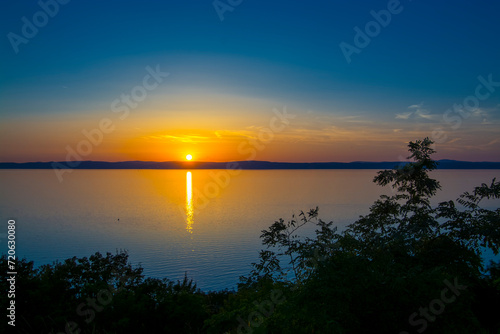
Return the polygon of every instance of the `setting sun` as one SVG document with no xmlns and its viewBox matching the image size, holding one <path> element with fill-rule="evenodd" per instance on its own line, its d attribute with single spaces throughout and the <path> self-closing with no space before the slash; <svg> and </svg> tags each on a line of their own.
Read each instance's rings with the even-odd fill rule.
<svg viewBox="0 0 500 334">
<path fill-rule="evenodd" d="M 191 159 L 192 161 L 192 155 L 188 154 L 187 156 L 186 154 L 186 160 L 190 161 Z"/>
</svg>

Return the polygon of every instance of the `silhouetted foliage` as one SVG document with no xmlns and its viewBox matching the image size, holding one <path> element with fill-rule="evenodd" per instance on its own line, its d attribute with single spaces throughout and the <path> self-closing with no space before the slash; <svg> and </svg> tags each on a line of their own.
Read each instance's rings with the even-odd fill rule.
<svg viewBox="0 0 500 334">
<path fill-rule="evenodd" d="M 500 240 L 500 209 L 488 210 L 479 206 L 482 199 L 500 198 L 500 183 L 494 179 L 490 185 L 483 184 L 471 193 L 465 192 L 458 200 L 440 203 L 437 207 L 431 207 L 431 199 L 442 186 L 428 175 L 438 166 L 432 159 L 432 141 L 427 138 L 409 143 L 409 162 L 393 169 L 379 172 L 373 180 L 379 185 L 393 187 L 393 196 L 383 195 L 371 206 L 369 214 L 361 217 L 342 232 L 318 218 L 318 208 L 306 214 L 302 212 L 298 221 L 294 217 L 286 223 L 281 219 L 262 233 L 261 238 L 266 249 L 260 252 L 260 262 L 254 264 L 254 269 L 249 276 L 241 278 L 239 291 L 260 291 L 264 285 L 271 289 L 279 287 L 287 297 L 286 302 L 280 305 L 257 326 L 247 326 L 255 331 L 279 333 L 381 333 L 418 332 L 461 333 L 497 331 L 499 303 L 498 265 L 493 264 L 485 274 L 481 252 L 487 247 L 497 254 Z M 462 287 L 451 303 L 440 302 L 442 289 L 449 288 L 448 283 Z M 297 230 L 307 224 L 316 224 L 316 238 L 300 238 Z M 424 310 L 440 303 L 446 307 L 437 315 Z M 255 307 L 246 313 L 259 310 Z"/>
<path fill-rule="evenodd" d="M 440 188 L 440 183 L 429 176 L 437 164 L 432 159 L 432 142 L 427 138 L 409 143 L 409 162 L 393 169 L 379 172 L 374 179 L 375 184 L 393 187 L 394 195 L 382 195 L 370 208 L 370 212 L 339 232 L 332 222 L 325 222 L 318 218 L 318 207 L 287 221 L 280 219 L 262 232 L 261 239 L 265 248 L 259 254 L 260 259 L 248 276 L 241 277 L 237 292 L 224 291 L 203 293 L 186 277 L 178 282 L 143 277 L 142 268 L 134 268 L 129 264 L 127 252 L 102 255 L 98 253 L 87 258 L 75 258 L 34 269 L 33 262 L 22 260 L 17 262 L 16 298 L 18 315 L 16 328 L 19 333 L 46 333 L 71 332 L 66 326 L 74 326 L 73 333 L 88 333 L 423 333 L 500 333 L 500 263 L 484 264 L 482 251 L 489 249 L 498 255 L 500 243 L 500 208 L 489 210 L 480 206 L 483 199 L 500 199 L 500 182 L 493 180 L 461 195 L 457 201 L 442 202 L 433 208 L 430 201 Z M 1 287 L 7 292 L 7 260 L 5 256 L 0 259 Z M 306 225 L 315 227 L 314 237 L 304 237 L 299 234 Z M 4 320 L 0 326 L 3 332 L 8 328 Z M 0 298 L 4 306 L 8 298 L 3 294 Z"/>
<path fill-rule="evenodd" d="M 181 281 L 175 282 L 165 279 L 144 278 L 141 267 L 133 268 L 128 262 L 128 255 L 125 251 L 115 254 L 107 253 L 105 257 L 99 253 L 79 259 L 75 257 L 64 261 L 42 266 L 38 269 L 33 269 L 33 262 L 22 260 L 17 261 L 16 301 L 17 305 L 16 329 L 18 333 L 164 333 L 203 333 L 204 321 L 212 314 L 217 312 L 228 292 L 202 293 L 193 281 L 186 277 Z M 0 260 L 1 275 L 3 291 L 7 291 L 6 276 L 7 260 L 4 255 Z M 9 327 L 4 320 L 0 327 L 5 332 Z M 7 302 L 6 294 L 1 294 L 2 306 Z"/>
</svg>

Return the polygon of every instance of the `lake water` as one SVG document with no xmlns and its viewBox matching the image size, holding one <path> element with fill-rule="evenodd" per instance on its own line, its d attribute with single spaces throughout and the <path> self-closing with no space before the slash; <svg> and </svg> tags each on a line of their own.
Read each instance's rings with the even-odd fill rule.
<svg viewBox="0 0 500 334">
<path fill-rule="evenodd" d="M 120 249 L 128 249 L 132 264 L 142 264 L 146 276 L 181 279 L 185 272 L 204 290 L 216 290 L 235 287 L 239 276 L 248 274 L 251 269 L 250 264 L 258 260 L 258 252 L 261 248 L 260 233 L 279 218 L 289 219 L 291 215 L 319 206 L 320 219 L 332 221 L 341 228 L 367 213 L 371 204 L 383 193 L 390 194 L 391 190 L 371 183 L 377 170 L 247 170 L 233 176 L 222 170 L 76 170 L 64 175 L 64 182 L 60 183 L 52 170 L 0 170 L 1 189 L 0 208 L 3 229 L 0 240 L 1 254 L 7 253 L 6 236 L 8 219 L 16 219 L 16 249 L 19 256 L 35 261 L 35 266 L 76 256 L 88 256 L 96 252 L 115 252 Z M 493 177 L 500 178 L 500 170 L 438 170 L 432 174 L 444 186 L 433 203 L 455 198 L 463 192 L 483 183 L 490 183 Z M 500 203 L 496 200 L 485 203 L 487 208 L 499 207 Z"/>
</svg>

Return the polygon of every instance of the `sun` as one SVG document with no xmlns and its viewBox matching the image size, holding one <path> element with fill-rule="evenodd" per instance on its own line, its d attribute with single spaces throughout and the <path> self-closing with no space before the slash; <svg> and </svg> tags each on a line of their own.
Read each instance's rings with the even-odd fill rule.
<svg viewBox="0 0 500 334">
<path fill-rule="evenodd" d="M 186 160 L 190 161 L 191 159 L 192 161 L 192 156 L 193 155 L 190 154 L 186 155 Z"/>
</svg>

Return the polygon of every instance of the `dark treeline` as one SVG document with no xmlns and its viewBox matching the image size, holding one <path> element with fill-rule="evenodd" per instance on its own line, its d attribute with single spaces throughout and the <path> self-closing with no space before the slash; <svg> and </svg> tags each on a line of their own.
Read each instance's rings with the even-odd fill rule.
<svg viewBox="0 0 500 334">
<path fill-rule="evenodd" d="M 254 170 L 311 169 L 390 169 L 408 163 L 404 161 L 395 162 L 393 161 L 377 162 L 284 162 L 252 161 L 211 162 L 191 161 L 171 161 L 167 162 L 135 161 L 112 162 L 102 161 L 76 161 L 66 162 L 62 161 L 60 162 L 28 162 L 24 163 L 4 162 L 0 162 L 0 169 L 53 169 L 57 170 L 66 169 L 173 169 L 231 169 Z M 478 162 L 447 160 L 440 160 L 437 169 L 500 169 L 500 162 Z"/>
<path fill-rule="evenodd" d="M 432 159 L 431 140 L 427 139 L 409 143 L 408 163 L 393 169 L 379 172 L 374 180 L 378 185 L 394 187 L 393 196 L 382 196 L 370 207 L 370 212 L 340 232 L 329 222 L 319 220 L 317 208 L 286 221 L 281 218 L 261 234 L 264 249 L 260 253 L 260 260 L 249 274 L 241 278 L 236 291 L 201 292 L 192 280 L 175 281 L 146 278 L 141 269 L 129 265 L 127 252 L 102 255 L 98 253 L 87 258 L 74 258 L 37 268 L 27 260 L 16 261 L 16 332 L 21 333 L 436 333 L 500 333 L 500 263 L 483 263 L 482 250 L 488 248 L 498 255 L 500 236 L 500 208 L 489 210 L 480 207 L 482 199 L 500 198 L 500 181 L 480 185 L 455 201 L 442 202 L 436 207 L 430 206 L 430 199 L 441 186 L 428 174 L 438 166 Z M 2 292 L 9 290 L 6 256 L 0 259 Z M 300 237 L 301 228 L 313 224 L 316 228 L 315 237 Z M 2 333 L 11 329 L 5 317 L 0 326 Z M 0 297 L 4 306 L 9 302 L 4 292 Z"/>
</svg>

